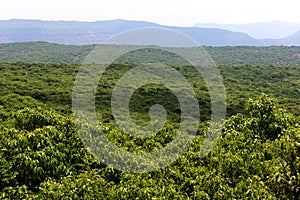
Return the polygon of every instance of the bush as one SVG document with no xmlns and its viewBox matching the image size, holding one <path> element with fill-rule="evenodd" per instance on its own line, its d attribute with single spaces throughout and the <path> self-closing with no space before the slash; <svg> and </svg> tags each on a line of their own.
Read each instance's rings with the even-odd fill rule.
<svg viewBox="0 0 300 200">
<path fill-rule="evenodd" d="M 246 109 L 249 119 L 249 123 L 250 127 L 249 128 L 253 131 L 256 136 L 263 140 L 267 140 L 268 139 L 273 140 L 277 138 L 285 132 L 290 127 L 295 124 L 295 119 L 291 115 L 286 113 L 283 109 L 278 108 L 276 100 L 267 96 L 267 95 L 263 94 L 262 96 L 255 100 L 251 99 L 248 102 Z"/>
</svg>

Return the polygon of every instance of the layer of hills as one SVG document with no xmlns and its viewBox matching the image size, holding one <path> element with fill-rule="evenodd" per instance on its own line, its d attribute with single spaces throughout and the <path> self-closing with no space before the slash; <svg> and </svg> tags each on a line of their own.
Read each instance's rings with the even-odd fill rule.
<svg viewBox="0 0 300 200">
<path fill-rule="evenodd" d="M 245 33 L 217 28 L 182 27 L 166 26 L 148 22 L 140 21 L 115 20 L 107 21 L 86 22 L 68 21 L 52 21 L 30 20 L 0 20 L 0 43 L 28 42 L 33 41 L 42 41 L 61 44 L 83 45 L 90 44 L 98 44 L 108 38 L 121 32 L 133 29 L 149 27 L 166 28 L 181 32 L 192 38 L 201 45 L 212 46 L 239 46 L 243 45 L 250 46 L 281 45 L 300 45 L 300 32 L 295 33 L 291 36 L 280 39 L 256 39 Z"/>
<path fill-rule="evenodd" d="M 295 46 L 291 47 L 285 46 L 263 46 L 259 47 L 239 46 L 232 47 L 230 46 L 217 47 L 209 46 L 204 47 L 204 48 L 218 65 L 232 66 L 233 65 L 244 65 L 248 64 L 257 66 L 258 65 L 266 66 L 270 65 L 275 66 L 300 66 L 300 46 Z M 34 63 L 38 62 L 49 63 L 78 63 L 78 64 L 82 63 L 85 58 L 97 45 L 67 45 L 43 42 L 27 42 L 25 43 L 12 43 L 0 44 L 0 62 L 25 62 Z M 157 54 L 155 58 L 144 58 L 151 60 L 159 58 L 161 55 Z M 116 48 L 122 48 L 122 46 L 116 45 L 112 45 Z M 199 46 L 199 50 L 203 49 Z"/>
<path fill-rule="evenodd" d="M 207 28 L 216 28 L 228 30 L 238 32 L 242 32 L 247 34 L 257 39 L 282 39 L 290 36 L 300 30 L 300 23 L 294 23 L 279 21 L 271 21 L 269 22 L 250 23 L 246 24 L 229 24 L 207 23 L 198 23 L 194 25 L 194 27 Z"/>
</svg>

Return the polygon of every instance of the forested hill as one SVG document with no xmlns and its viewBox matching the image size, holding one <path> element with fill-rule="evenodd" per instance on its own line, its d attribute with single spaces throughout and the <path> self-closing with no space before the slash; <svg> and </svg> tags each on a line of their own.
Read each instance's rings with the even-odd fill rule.
<svg viewBox="0 0 300 200">
<path fill-rule="evenodd" d="M 42 42 L 29 42 L 27 43 L 14 43 L 0 44 L 0 62 L 26 62 L 33 63 L 37 62 L 52 63 L 63 63 L 67 64 L 72 63 L 81 63 L 84 59 L 97 45 L 65 45 Z M 254 47 L 245 46 L 229 47 L 231 46 L 217 47 L 212 47 L 210 46 L 205 48 L 217 64 L 226 66 L 251 64 L 252 65 L 261 65 L 284 66 L 300 66 L 300 46 L 295 46 L 290 47 L 284 46 Z"/>
<path fill-rule="evenodd" d="M 16 43 L 0 44 L 0 61 L 5 62 L 26 62 L 33 63 L 37 62 L 50 63 L 66 63 L 64 64 L 73 63 L 81 63 L 85 56 L 86 56 L 94 49 L 96 45 L 87 45 L 83 46 L 69 45 L 65 45 L 43 42 L 30 42 L 26 43 Z"/>
</svg>

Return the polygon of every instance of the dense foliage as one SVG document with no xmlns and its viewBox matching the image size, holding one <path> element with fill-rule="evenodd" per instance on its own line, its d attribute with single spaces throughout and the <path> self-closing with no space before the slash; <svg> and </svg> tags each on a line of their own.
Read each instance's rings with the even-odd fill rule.
<svg viewBox="0 0 300 200">
<path fill-rule="evenodd" d="M 33 64 L 25 63 L 0 63 L 0 105 L 10 102 L 9 97 L 4 97 L 7 95 L 17 94 L 23 96 L 29 96 L 44 103 L 60 112 L 67 113 L 71 113 L 71 95 L 76 74 L 80 65 L 72 64 L 53 64 L 37 63 Z M 299 115 L 300 94 L 299 90 L 300 82 L 300 72 L 299 67 L 253 66 L 249 65 L 241 66 L 219 66 L 220 72 L 223 77 L 227 95 L 227 112 L 229 116 L 243 111 L 246 100 L 252 97 L 257 97 L 262 93 L 266 93 L 275 97 L 279 100 L 279 104 L 295 115 Z M 110 104 L 110 96 L 114 85 L 120 76 L 135 66 L 135 64 L 127 64 L 123 65 L 115 64 L 110 67 L 105 73 L 100 81 L 96 97 L 98 100 L 99 110 L 105 116 L 109 116 L 108 108 Z M 202 110 L 201 114 L 204 120 L 209 116 L 210 100 L 206 85 L 200 75 L 191 67 L 186 67 L 174 66 L 174 68 L 184 75 L 192 85 L 198 97 L 199 104 Z M 144 113 L 147 102 L 153 102 L 157 96 L 152 97 L 153 92 L 162 91 L 164 88 L 154 87 L 142 87 L 139 92 L 132 101 L 136 108 L 135 112 Z M 158 94 L 161 102 L 168 101 L 170 96 L 166 93 Z M 171 109 L 176 114 L 177 107 L 173 106 Z M 11 101 L 10 106 L 15 105 Z"/>
<path fill-rule="evenodd" d="M 28 42 L 26 43 L 20 43 L 0 44 L 0 62 L 28 62 L 33 63 L 37 62 L 56 63 L 64 63 L 68 64 L 81 63 L 84 59 L 97 45 L 65 45 L 42 42 Z M 252 47 L 246 46 L 230 47 L 232 46 L 214 47 L 206 46 L 208 47 L 204 47 L 218 65 L 232 66 L 233 65 L 243 65 L 247 64 L 254 65 L 290 66 L 300 66 L 300 46 L 293 46 L 289 47 L 285 46 Z M 160 56 L 160 54 L 156 54 L 155 56 Z M 120 46 L 116 46 L 116 48 L 120 48 Z M 154 56 L 149 59 L 155 58 Z"/>
<path fill-rule="evenodd" d="M 20 62 L 18 61 L 25 62 L 34 63 L 38 62 L 55 63 L 81 63 L 86 55 L 87 56 L 90 51 L 96 46 L 94 45 L 77 46 L 75 45 L 63 45 L 51 43 L 43 42 L 29 42 L 25 43 L 16 43 L 0 44 L 0 60 L 3 62 Z"/>
<path fill-rule="evenodd" d="M 258 66 L 270 65 L 271 66 L 300 66 L 300 56 L 299 54 L 300 50 L 300 46 L 290 46 L 292 47 L 284 46 L 277 46 L 257 47 L 251 46 L 253 47 L 246 46 L 232 47 L 227 46 L 223 47 L 206 47 L 206 49 L 218 65 L 232 66 L 233 65 L 244 65 L 248 64 Z"/>
<path fill-rule="evenodd" d="M 187 152 L 171 165 L 154 172 L 134 174 L 122 172 L 100 163 L 85 147 L 76 131 L 71 112 L 71 95 L 75 76 L 79 68 L 78 64 L 20 63 L 0 63 L 0 198 L 5 199 L 247 199 L 300 199 L 300 157 L 299 94 L 300 74 L 299 67 L 259 66 L 246 65 L 236 66 L 219 66 L 223 78 L 227 93 L 228 118 L 222 130 L 222 134 L 213 150 L 205 158 L 200 158 L 200 150 L 202 142 L 208 130 L 208 118 L 210 110 L 209 94 L 204 82 L 193 68 L 185 66 L 171 66 L 187 77 L 197 95 L 202 116 L 196 137 Z M 98 113 L 101 113 L 100 124 L 108 139 L 123 150 L 138 152 L 155 151 L 171 141 L 178 127 L 178 102 L 166 88 L 155 85 L 147 85 L 138 89 L 131 100 L 133 117 L 138 124 L 149 120 L 149 106 L 159 102 L 168 109 L 169 123 L 155 136 L 145 141 L 138 138 L 129 137 L 115 125 L 109 109 L 112 90 L 118 79 L 126 72 L 137 65 L 133 64 L 112 64 L 103 75 L 98 86 L 96 96 Z M 267 93 L 277 98 L 277 100 L 261 93 Z"/>
<path fill-rule="evenodd" d="M 157 198 L 226 199 L 231 198 L 240 199 L 244 198 L 259 199 L 298 199 L 300 190 L 300 126 L 294 117 L 278 107 L 275 100 L 264 95 L 259 98 L 249 100 L 247 106 L 245 114 L 238 114 L 231 117 L 226 121 L 222 136 L 213 150 L 204 158 L 200 159 L 199 151 L 203 137 L 207 130 L 206 126 L 202 126 L 192 145 L 187 152 L 171 165 L 158 171 L 148 173 L 134 174 L 120 172 L 99 163 L 83 146 L 71 118 L 44 107 L 27 108 L 15 111 L 11 111 L 2 107 L 0 115 L 2 122 L 0 126 L 0 197 L 4 199 L 28 199 L 32 198 L 53 199 L 71 199 L 75 198 L 90 199 L 130 199 L 135 198 L 144 199 Z M 119 137 L 123 133 L 113 127 L 103 124 L 102 128 L 106 131 L 110 138 Z M 121 144 L 129 149 L 135 148 L 141 144 L 129 142 Z M 162 139 L 168 135 L 170 130 L 166 129 L 163 134 L 156 136 Z M 117 139 L 112 141 L 117 143 Z"/>
</svg>

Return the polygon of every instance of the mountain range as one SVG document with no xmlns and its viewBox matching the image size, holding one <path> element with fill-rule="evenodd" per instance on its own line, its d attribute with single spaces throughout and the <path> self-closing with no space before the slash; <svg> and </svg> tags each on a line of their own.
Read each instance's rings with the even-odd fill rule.
<svg viewBox="0 0 300 200">
<path fill-rule="evenodd" d="M 280 21 L 272 21 L 268 22 L 253 23 L 243 24 L 228 24 L 206 23 L 199 23 L 194 25 L 194 27 L 207 28 L 216 28 L 228 30 L 238 32 L 242 32 L 247 34 L 257 39 L 281 39 L 289 36 L 295 33 L 300 30 L 300 23 L 292 23 Z"/>
<path fill-rule="evenodd" d="M 106 21 L 87 22 L 67 21 L 52 21 L 30 20 L 15 19 L 13 20 L 0 20 L 0 43 L 13 43 L 18 42 L 41 41 L 63 44 L 74 45 L 99 44 L 108 38 L 119 33 L 133 29 L 149 27 L 165 28 L 177 31 L 187 35 L 196 41 L 201 45 L 210 46 L 255 46 L 278 45 L 293 45 L 297 46 L 300 45 L 300 30 L 289 36 L 278 39 L 275 39 L 271 37 L 266 39 L 258 39 L 251 36 L 246 31 L 230 30 L 227 27 L 221 28 L 217 26 L 213 27 L 186 27 L 166 26 L 144 21 L 112 20 Z M 262 28 L 261 31 L 265 31 Z"/>
</svg>

